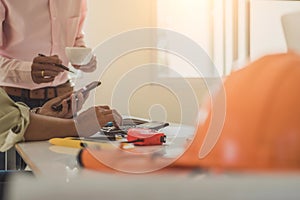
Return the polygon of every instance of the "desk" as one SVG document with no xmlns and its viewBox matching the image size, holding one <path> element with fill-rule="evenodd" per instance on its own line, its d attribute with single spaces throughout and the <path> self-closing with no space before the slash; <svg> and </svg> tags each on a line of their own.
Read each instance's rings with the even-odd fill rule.
<svg viewBox="0 0 300 200">
<path fill-rule="evenodd" d="M 57 147 L 55 151 L 50 150 L 52 146 L 46 142 L 30 142 L 17 144 L 17 148 L 25 160 L 37 175 L 52 175 L 52 177 L 41 178 L 32 180 L 25 177 L 17 177 L 13 179 L 10 194 L 12 197 L 8 200 L 22 200 L 41 199 L 45 200 L 60 199 L 70 199 L 74 200 L 85 199 L 112 199 L 133 200 L 137 199 L 150 200 L 157 199 L 170 200 L 180 200 L 185 199 L 190 200 L 209 199 L 232 200 L 281 200 L 283 199 L 296 200 L 300 199 L 300 192 L 299 187 L 300 179 L 300 175 L 274 175 L 270 174 L 266 175 L 261 174 L 243 175 L 239 174 L 229 175 L 205 175 L 193 177 L 189 176 L 182 177 L 174 176 L 151 176 L 123 177 L 119 175 L 107 174 L 103 174 L 99 172 L 78 168 L 75 157 L 78 149 L 62 147 Z"/>
<path fill-rule="evenodd" d="M 119 175 L 109 174 L 105 174 L 95 171 L 79 168 L 76 158 L 79 149 L 50 145 L 47 140 L 40 142 L 34 142 L 20 143 L 15 146 L 17 150 L 39 179 L 35 180 L 17 177 L 13 182 L 10 193 L 13 197 L 9 200 L 39 199 L 37 196 L 45 200 L 49 199 L 83 199 L 87 197 L 90 199 L 121 199 L 125 200 L 142 199 L 148 200 L 157 199 L 170 199 L 174 200 L 181 199 L 209 199 L 236 200 L 243 199 L 247 200 L 260 199 L 266 200 L 283 199 L 299 199 L 300 195 L 299 185 L 300 181 L 300 174 L 285 174 L 281 175 L 275 174 L 233 174 L 214 175 L 202 174 L 199 176 L 171 176 L 167 175 L 163 176 L 156 176 L 123 177 Z M 179 132 L 178 140 L 173 144 L 180 144 L 183 138 L 190 137 L 192 133 L 190 127 L 186 127 Z M 169 149 L 167 145 L 165 150 L 171 150 L 170 156 L 175 156 L 174 150 L 181 151 L 176 147 L 171 145 Z M 174 127 L 170 127 L 165 129 L 166 134 L 171 138 L 174 131 Z"/>
<path fill-rule="evenodd" d="M 93 176 L 99 173 L 94 171 L 83 169 L 78 166 L 77 159 L 77 155 L 80 149 L 58 146 L 52 145 L 46 141 L 41 141 L 39 142 L 31 142 L 19 143 L 15 145 L 16 149 L 23 159 L 36 175 L 41 176 L 54 176 L 63 177 L 67 179 L 71 177 L 75 177 L 78 176 L 82 177 L 87 176 Z M 189 126 L 178 126 L 172 125 L 163 129 L 163 131 L 167 136 L 167 145 L 162 146 L 158 146 L 136 147 L 139 151 L 152 151 L 159 148 L 165 151 L 165 157 L 174 157 L 182 153 L 184 149 L 184 145 L 186 141 L 186 138 L 191 138 L 194 132 L 194 128 Z"/>
</svg>

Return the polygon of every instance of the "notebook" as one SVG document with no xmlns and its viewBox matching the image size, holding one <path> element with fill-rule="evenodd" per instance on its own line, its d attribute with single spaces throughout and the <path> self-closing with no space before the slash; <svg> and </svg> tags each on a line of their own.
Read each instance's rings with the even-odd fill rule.
<svg viewBox="0 0 300 200">
<path fill-rule="evenodd" d="M 300 10 L 297 12 L 289 13 L 282 16 L 281 20 L 285 37 L 288 50 L 290 50 L 300 53 Z"/>
</svg>

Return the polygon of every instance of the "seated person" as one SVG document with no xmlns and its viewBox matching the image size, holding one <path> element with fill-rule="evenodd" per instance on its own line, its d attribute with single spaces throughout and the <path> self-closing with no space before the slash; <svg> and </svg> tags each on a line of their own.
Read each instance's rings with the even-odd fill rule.
<svg viewBox="0 0 300 200">
<path fill-rule="evenodd" d="M 29 108 L 24 103 L 16 103 L 8 97 L 5 91 L 0 88 L 0 106 L 1 104 L 0 113 L 0 151 L 5 151 L 12 147 L 16 143 L 22 141 L 29 141 L 46 140 L 55 137 L 87 136 L 95 134 L 100 128 L 100 126 L 105 126 L 109 122 L 115 122 L 117 126 L 121 121 L 121 117 L 115 110 L 111 110 L 108 106 L 95 106 L 84 111 L 73 119 L 69 119 L 74 113 L 73 109 L 69 109 L 66 98 L 70 96 L 72 93 L 53 99 L 46 103 L 44 106 L 37 110 L 37 113 L 30 112 Z M 63 109 L 59 112 L 51 110 L 51 106 L 62 101 Z M 78 94 L 79 103 L 76 105 L 79 105 L 76 110 L 80 108 L 84 100 L 82 95 Z"/>
</svg>

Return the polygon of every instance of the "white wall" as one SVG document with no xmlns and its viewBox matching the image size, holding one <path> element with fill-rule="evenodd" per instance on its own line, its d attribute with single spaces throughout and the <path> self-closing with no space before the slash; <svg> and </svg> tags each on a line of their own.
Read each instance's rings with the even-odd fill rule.
<svg viewBox="0 0 300 200">
<path fill-rule="evenodd" d="M 193 124 L 197 113 L 197 109 L 189 108 L 182 108 L 180 103 L 187 104 L 190 102 L 179 102 L 175 94 L 170 93 L 166 88 L 156 85 L 148 85 L 132 92 L 130 99 L 117 99 L 117 101 L 129 103 L 126 108 L 120 107 L 118 103 L 112 103 L 114 100 L 114 92 L 115 86 L 119 84 L 122 76 L 141 65 L 152 63 L 157 61 L 156 52 L 149 50 L 133 52 L 122 56 L 113 62 L 105 72 L 103 76 L 97 78 L 101 79 L 102 85 L 96 90 L 96 104 L 108 104 L 119 110 L 122 114 L 127 113 L 134 116 L 149 118 L 156 120 L 166 120 L 170 122 L 181 122 L 182 109 L 190 109 L 191 114 L 189 119 L 185 119 L 184 123 L 188 123 Z M 85 26 L 86 40 L 88 46 L 95 48 L 103 42 L 120 33 L 138 28 L 149 27 L 158 27 L 156 17 L 157 12 L 156 7 L 156 1 L 152 0 L 88 0 L 88 14 Z M 205 83 L 201 80 L 190 79 L 192 80 L 187 80 L 191 86 L 191 90 L 195 92 L 197 100 L 200 102 L 207 91 Z M 143 77 L 143 78 L 151 81 L 151 73 Z M 101 58 L 105 55 L 97 55 L 99 63 L 101 63 Z M 188 18 L 185 18 L 187 23 L 189 22 Z M 136 79 L 142 79 L 139 75 Z M 166 29 L 171 27 L 162 27 Z M 172 13 L 176 15 L 179 13 Z M 191 35 L 196 34 L 192 32 Z M 127 84 L 130 85 L 129 81 Z"/>
<path fill-rule="evenodd" d="M 155 1 L 151 0 L 88 0 L 88 13 L 87 20 L 85 25 L 86 39 L 87 44 L 92 47 L 96 47 L 100 43 L 114 35 L 133 29 L 137 28 L 146 27 L 152 26 L 155 22 L 155 18 L 153 18 L 155 10 L 153 10 L 155 6 Z"/>
<path fill-rule="evenodd" d="M 133 29 L 145 27 L 156 27 L 167 28 L 187 35 L 206 48 L 208 52 L 212 52 L 211 45 L 211 35 L 203 32 L 202 38 L 198 37 L 201 31 L 198 24 L 204 25 L 204 28 L 210 29 L 209 20 L 205 18 L 205 15 L 209 15 L 208 8 L 213 5 L 218 9 L 214 11 L 214 17 L 221 16 L 217 24 L 219 28 L 214 26 L 213 29 L 217 31 L 224 31 L 224 21 L 220 12 L 225 9 L 221 6 L 218 6 L 220 2 L 227 3 L 225 7 L 227 12 L 233 12 L 235 8 L 231 6 L 230 2 L 238 2 L 239 4 L 234 6 L 239 7 L 239 38 L 242 42 L 238 43 L 239 47 L 237 52 L 232 51 L 231 54 L 241 55 L 241 59 L 245 59 L 248 55 L 248 41 L 250 42 L 250 57 L 253 60 L 265 54 L 286 51 L 286 46 L 281 25 L 280 18 L 283 13 L 300 10 L 300 1 L 245 0 L 231 1 L 233 0 L 223 1 L 220 0 L 206 1 L 214 4 L 206 4 L 199 0 L 189 0 L 187 1 L 179 0 L 88 0 L 88 15 L 85 27 L 87 45 L 94 48 L 103 42 L 116 35 Z M 153 85 L 149 85 L 132 92 L 130 99 L 118 99 L 119 102 L 125 101 L 129 103 L 126 108 L 119 108 L 117 104 L 112 104 L 112 98 L 114 94 L 114 89 L 124 75 L 138 66 L 145 64 L 161 62 L 158 53 L 150 50 L 143 50 L 124 55 L 120 57 L 112 63 L 102 77 L 98 77 L 103 83 L 96 93 L 96 104 L 107 104 L 117 108 L 122 113 L 127 113 L 127 108 L 131 115 L 142 117 L 149 118 L 149 114 L 154 113 L 158 119 L 166 113 L 167 121 L 179 122 L 181 115 L 180 103 L 176 97 L 164 88 Z M 223 52 L 224 55 L 220 55 L 220 63 L 231 65 L 232 58 L 228 64 L 224 51 L 225 47 L 236 45 L 234 36 L 229 34 L 226 28 L 226 36 L 221 34 L 221 40 L 214 42 L 215 51 Z M 200 104 L 207 93 L 207 89 L 205 84 L 202 80 L 192 79 L 187 79 L 196 95 Z M 247 10 L 249 1 L 251 3 L 250 24 L 250 38 L 248 39 L 248 33 L 243 33 L 243 31 L 248 31 L 248 16 L 240 17 Z M 151 81 L 151 73 L 145 75 L 136 77 L 136 79 L 143 79 Z M 161 105 L 162 109 L 159 111 L 152 109 L 156 105 Z M 230 13 L 224 15 L 233 23 Z M 101 57 L 106 56 L 104 54 L 97 56 L 101 64 Z M 199 13 L 199 19 L 192 18 Z M 197 109 L 191 115 L 191 121 Z M 128 85 L 132 84 L 133 80 L 128 82 Z M 229 23 L 226 27 L 234 26 Z M 233 39 L 227 41 L 227 37 Z M 233 42 L 229 46 L 228 42 Z M 193 4 L 192 8 L 188 7 Z"/>
<path fill-rule="evenodd" d="M 264 55 L 269 54 L 275 53 L 286 52 L 287 48 L 283 30 L 281 22 L 281 16 L 291 12 L 300 11 L 300 1 L 286 1 L 264 0 L 251 0 L 251 8 L 250 12 L 251 16 L 250 31 L 250 56 L 252 61 Z"/>
</svg>

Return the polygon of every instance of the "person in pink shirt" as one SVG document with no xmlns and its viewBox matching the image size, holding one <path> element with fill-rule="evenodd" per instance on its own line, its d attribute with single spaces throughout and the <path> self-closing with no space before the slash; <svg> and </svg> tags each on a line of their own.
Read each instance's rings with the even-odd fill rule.
<svg viewBox="0 0 300 200">
<path fill-rule="evenodd" d="M 65 47 L 85 47 L 84 35 L 82 30 L 87 10 L 86 0 L 29 0 L 25 1 L 15 0 L 0 0 L 0 85 L 13 100 L 17 102 L 22 102 L 28 105 L 32 109 L 43 105 L 49 100 L 73 90 L 72 84 L 69 79 L 67 71 L 55 66 L 61 64 L 68 66 L 68 60 L 65 54 Z M 95 56 L 86 66 L 73 66 L 86 71 L 92 71 L 97 65 Z"/>
<path fill-rule="evenodd" d="M 82 29 L 87 11 L 86 0 L 31 0 L 27 1 L 13 0 L 0 0 L 0 25 L 1 29 L 0 34 L 0 85 L 8 94 L 13 100 L 24 102 L 31 108 L 42 106 L 48 100 L 72 90 L 72 85 L 68 78 L 68 71 L 61 69 L 55 65 L 62 64 L 68 67 L 68 60 L 65 54 L 65 47 L 85 47 L 84 36 Z M 95 56 L 90 63 L 85 66 L 74 66 L 85 71 L 92 71 L 96 65 Z M 39 54 L 48 56 L 39 56 Z"/>
</svg>

